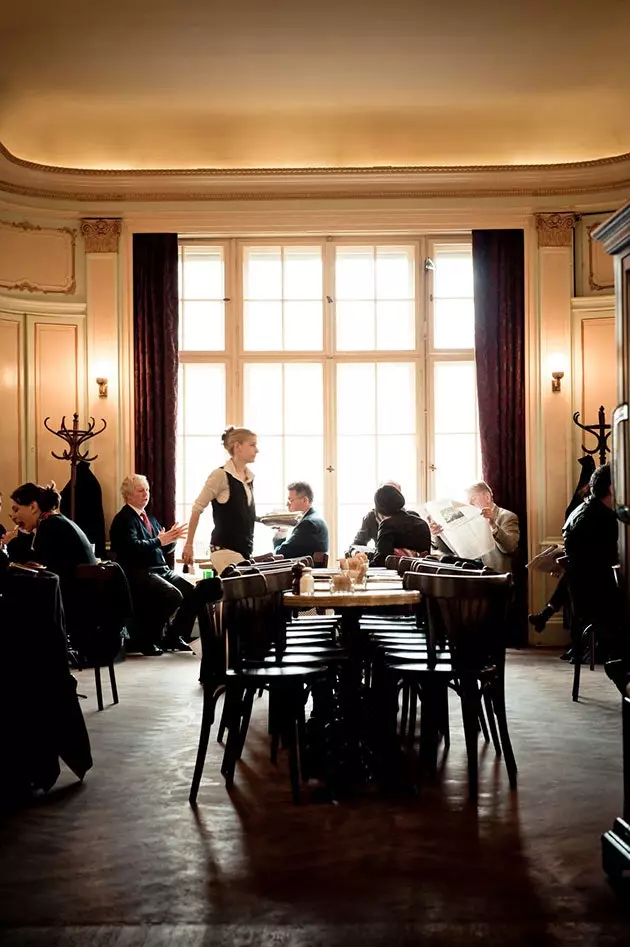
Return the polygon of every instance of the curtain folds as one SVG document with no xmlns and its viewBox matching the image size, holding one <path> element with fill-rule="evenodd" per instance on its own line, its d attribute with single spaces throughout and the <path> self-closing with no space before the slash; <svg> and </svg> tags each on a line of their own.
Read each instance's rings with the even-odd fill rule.
<svg viewBox="0 0 630 947">
<path fill-rule="evenodd" d="M 475 351 L 483 477 L 492 487 L 498 505 L 516 513 L 519 518 L 521 534 L 521 564 L 527 560 L 526 513 L 525 372 L 525 328 L 524 233 L 520 230 L 473 230 L 472 238 L 474 281 L 475 327 Z M 518 614 L 518 639 L 526 638 L 526 600 L 522 586 Z M 521 577 L 524 586 L 524 568 Z"/>
<path fill-rule="evenodd" d="M 134 358 L 135 430 L 135 469 L 149 478 L 151 489 L 151 504 L 154 515 L 168 529 L 175 520 L 176 436 L 178 363 L 178 243 L 176 234 L 136 234 L 133 239 Z"/>
</svg>

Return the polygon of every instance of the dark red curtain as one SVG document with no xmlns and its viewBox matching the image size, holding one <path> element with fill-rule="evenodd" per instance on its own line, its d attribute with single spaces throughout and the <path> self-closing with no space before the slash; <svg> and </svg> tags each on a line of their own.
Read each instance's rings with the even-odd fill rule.
<svg viewBox="0 0 630 947">
<path fill-rule="evenodd" d="M 475 328 L 475 351 L 483 477 L 491 486 L 498 505 L 516 513 L 519 518 L 521 534 L 518 617 L 514 643 L 523 643 L 526 637 L 525 563 L 527 559 L 526 514 L 525 375 L 524 235 L 523 230 L 473 230 L 472 238 L 474 282 Z"/>
<path fill-rule="evenodd" d="M 134 351 L 135 403 L 135 470 L 148 478 L 151 488 L 151 509 L 159 521 L 168 529 L 175 520 L 176 429 L 178 365 L 178 242 L 176 234 L 135 234 L 133 240 Z"/>
</svg>

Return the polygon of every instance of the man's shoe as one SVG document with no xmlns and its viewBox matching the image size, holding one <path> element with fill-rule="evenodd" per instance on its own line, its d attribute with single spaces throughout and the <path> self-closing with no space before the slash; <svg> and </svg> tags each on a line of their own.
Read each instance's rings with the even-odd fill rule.
<svg viewBox="0 0 630 947">
<path fill-rule="evenodd" d="M 146 656 L 157 656 L 163 654 L 163 650 L 157 646 L 152 644 L 142 648 L 142 654 Z"/>
<path fill-rule="evenodd" d="M 534 628 L 536 632 L 541 633 L 544 631 L 547 623 L 553 614 L 553 609 L 546 605 L 542 611 L 528 615 L 528 621 Z"/>
<path fill-rule="evenodd" d="M 574 648 L 570 647 L 561 655 L 560 656 L 560 660 L 567 661 L 572 661 L 573 657 L 573 649 Z"/>
<path fill-rule="evenodd" d="M 168 639 L 165 644 L 165 650 L 181 652 L 193 652 L 193 649 L 179 636 Z"/>
</svg>

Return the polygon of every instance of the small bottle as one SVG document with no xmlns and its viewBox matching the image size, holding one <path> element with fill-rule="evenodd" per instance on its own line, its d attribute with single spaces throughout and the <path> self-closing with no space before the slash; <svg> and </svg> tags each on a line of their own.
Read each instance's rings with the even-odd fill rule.
<svg viewBox="0 0 630 947">
<path fill-rule="evenodd" d="M 294 564 L 292 568 L 292 590 L 293 594 L 300 594 L 300 582 L 303 572 L 304 568 L 303 563 L 299 562 Z"/>
<path fill-rule="evenodd" d="M 300 580 L 299 593 L 301 595 L 312 595 L 314 592 L 314 579 L 311 568 L 305 567 Z"/>
</svg>

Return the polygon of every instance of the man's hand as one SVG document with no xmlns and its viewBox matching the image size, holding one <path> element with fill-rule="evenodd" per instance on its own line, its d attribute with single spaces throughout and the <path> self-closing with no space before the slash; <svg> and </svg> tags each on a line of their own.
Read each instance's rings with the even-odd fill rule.
<svg viewBox="0 0 630 947">
<path fill-rule="evenodd" d="M 279 527 L 274 530 L 273 536 L 273 541 L 278 542 L 283 541 L 287 536 L 289 532 L 289 528 L 285 527 Z"/>
<path fill-rule="evenodd" d="M 493 520 L 492 513 L 492 507 L 483 507 L 480 512 L 482 516 L 490 522 Z"/>
<path fill-rule="evenodd" d="M 176 523 L 167 530 L 162 529 L 158 534 L 158 538 L 162 546 L 168 545 L 178 540 L 186 537 L 188 526 Z"/>
<path fill-rule="evenodd" d="M 443 527 L 432 520 L 429 520 L 429 525 L 431 533 L 435 536 L 439 536 L 443 531 Z"/>
</svg>

